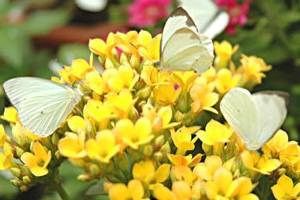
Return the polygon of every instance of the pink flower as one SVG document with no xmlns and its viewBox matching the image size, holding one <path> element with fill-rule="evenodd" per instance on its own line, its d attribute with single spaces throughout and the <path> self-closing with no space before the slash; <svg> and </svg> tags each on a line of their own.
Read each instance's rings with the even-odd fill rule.
<svg viewBox="0 0 300 200">
<path fill-rule="evenodd" d="M 169 15 L 168 10 L 169 5 L 170 7 L 171 1 L 172 0 L 134 0 L 134 2 L 130 5 L 128 9 L 129 15 L 129 23 L 130 25 L 139 27 L 152 26 L 156 24 L 156 23 Z"/>
<path fill-rule="evenodd" d="M 236 0 L 215 0 L 217 5 L 227 11 L 230 17 L 230 21 L 226 31 L 229 34 L 234 34 L 237 26 L 243 26 L 247 23 L 251 0 L 244 0 L 243 3 L 240 3 Z"/>
</svg>

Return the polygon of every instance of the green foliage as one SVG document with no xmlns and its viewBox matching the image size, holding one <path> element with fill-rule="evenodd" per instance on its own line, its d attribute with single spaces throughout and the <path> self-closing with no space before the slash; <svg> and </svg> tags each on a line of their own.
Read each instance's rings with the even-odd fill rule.
<svg viewBox="0 0 300 200">
<path fill-rule="evenodd" d="M 238 44 L 241 46 L 241 50 L 247 54 L 251 53 L 263 57 L 268 63 L 275 64 L 280 64 L 284 62 L 292 60 L 294 65 L 297 65 L 297 60 L 299 63 L 300 47 L 300 5 L 299 0 L 287 0 L 283 1 L 271 0 L 266 0 L 262 1 L 253 1 L 250 13 L 249 22 L 247 26 L 239 30 L 235 36 L 225 36 L 228 40 Z"/>
<path fill-rule="evenodd" d="M 45 34 L 52 30 L 53 28 L 64 25 L 69 19 L 69 14 L 65 10 L 61 9 L 58 10 L 40 11 L 33 12 L 22 25 L 22 27 L 25 32 L 30 35 L 34 35 Z"/>
</svg>

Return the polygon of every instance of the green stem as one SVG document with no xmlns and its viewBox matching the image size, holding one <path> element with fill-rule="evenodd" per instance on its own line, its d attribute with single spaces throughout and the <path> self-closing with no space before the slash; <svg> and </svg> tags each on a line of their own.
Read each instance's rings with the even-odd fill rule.
<svg viewBox="0 0 300 200">
<path fill-rule="evenodd" d="M 70 200 L 70 198 L 63 187 L 61 183 L 62 182 L 57 182 L 53 185 L 55 185 L 55 189 L 57 193 L 58 193 L 62 200 Z"/>
</svg>

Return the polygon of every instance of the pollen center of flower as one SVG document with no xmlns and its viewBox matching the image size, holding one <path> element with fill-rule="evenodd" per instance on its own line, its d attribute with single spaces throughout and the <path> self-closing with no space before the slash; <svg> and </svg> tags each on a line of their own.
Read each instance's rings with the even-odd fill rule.
<svg viewBox="0 0 300 200">
<path fill-rule="evenodd" d="M 43 160 L 39 160 L 37 163 L 38 166 L 43 167 L 45 163 L 45 161 Z"/>
</svg>

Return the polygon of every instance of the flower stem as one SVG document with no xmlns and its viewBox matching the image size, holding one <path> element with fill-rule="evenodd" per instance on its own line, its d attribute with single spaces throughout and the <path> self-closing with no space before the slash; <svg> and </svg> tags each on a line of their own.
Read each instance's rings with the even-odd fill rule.
<svg viewBox="0 0 300 200">
<path fill-rule="evenodd" d="M 70 198 L 63 187 L 61 183 L 62 182 L 57 182 L 53 185 L 55 185 L 55 189 L 57 193 L 58 193 L 62 200 L 70 200 Z"/>
</svg>

